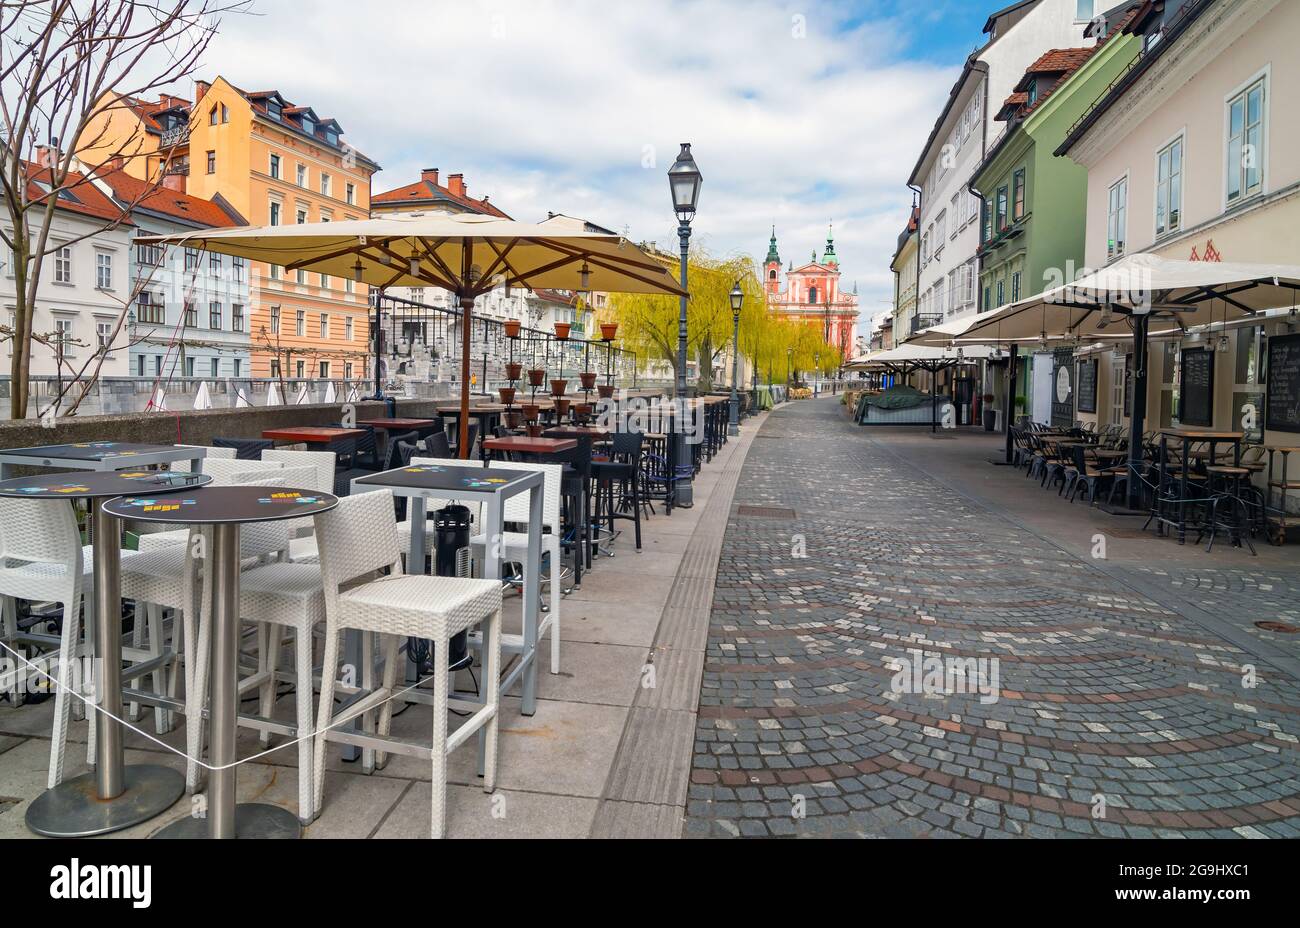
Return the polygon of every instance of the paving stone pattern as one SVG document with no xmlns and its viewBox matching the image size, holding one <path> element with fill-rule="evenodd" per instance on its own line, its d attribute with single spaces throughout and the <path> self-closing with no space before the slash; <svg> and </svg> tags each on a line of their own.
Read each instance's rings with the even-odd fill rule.
<svg viewBox="0 0 1300 928">
<path fill-rule="evenodd" d="M 774 412 L 753 442 L 731 510 L 714 594 L 687 806 L 685 836 L 1072 837 L 1300 837 L 1300 684 L 1262 665 L 1253 688 L 1242 684 L 1254 657 L 1177 612 L 1177 596 L 1162 605 L 905 464 L 828 400 L 796 403 Z M 917 650 L 937 657 L 998 658 L 997 698 L 986 702 L 956 675 L 942 693 L 894 692 L 895 661 Z M 1295 608 L 1297 583 L 1193 578 L 1183 571 L 1165 578 L 1187 596 L 1217 588 L 1237 608 L 1249 608 L 1252 595 L 1274 616 Z M 739 515 L 740 505 L 793 509 L 795 517 Z"/>
</svg>

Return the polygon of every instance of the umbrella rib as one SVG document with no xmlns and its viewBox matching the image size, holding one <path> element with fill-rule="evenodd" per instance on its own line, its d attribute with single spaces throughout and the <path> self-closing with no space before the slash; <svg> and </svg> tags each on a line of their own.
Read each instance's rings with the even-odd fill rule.
<svg viewBox="0 0 1300 928">
<path fill-rule="evenodd" d="M 616 255 L 600 252 L 600 257 L 619 263 L 647 270 L 656 270 L 666 274 L 668 270 L 658 263 L 646 263 Z M 597 253 L 584 250 L 575 246 L 567 245 L 560 241 L 549 239 L 537 239 L 538 242 L 553 248 L 558 251 L 571 253 L 589 259 L 593 259 Z"/>
<path fill-rule="evenodd" d="M 515 267 L 507 258 L 508 252 L 503 253 L 499 251 L 496 245 L 491 239 L 486 242 L 492 250 L 498 254 L 500 261 L 514 277 L 515 281 L 522 286 L 525 286 L 523 279 Z"/>
<path fill-rule="evenodd" d="M 505 258 L 518 242 L 519 238 L 514 238 L 508 242 L 503 252 L 497 248 L 495 242 L 489 239 L 486 243 L 496 255 L 496 259 L 483 274 L 483 280 L 490 280 L 496 272 L 499 267 L 505 264 Z"/>
<path fill-rule="evenodd" d="M 353 246 L 337 251 L 314 256 L 284 265 L 285 269 L 295 271 L 306 267 L 317 262 L 330 260 L 359 252 L 361 246 L 357 246 L 354 242 Z"/>
<path fill-rule="evenodd" d="M 577 261 L 580 256 L 569 256 L 564 258 L 528 271 L 520 276 L 520 284 L 526 284 L 531 278 L 563 266 L 571 264 Z"/>
<path fill-rule="evenodd" d="M 437 253 L 437 248 L 446 243 L 448 239 L 441 239 L 431 246 L 427 238 L 416 239 L 420 244 L 426 257 L 440 268 L 448 281 L 457 281 L 457 276 Z M 446 288 L 455 293 L 459 288 L 453 284 Z M 465 250 L 465 242 L 461 241 L 462 250 Z"/>
<path fill-rule="evenodd" d="M 629 270 L 610 266 L 605 264 L 594 256 L 590 256 L 587 260 L 599 267 L 604 267 L 610 270 L 624 275 L 647 285 L 657 287 L 661 287 L 662 283 L 637 274 Z M 666 289 L 661 292 L 680 294 L 680 286 L 668 276 L 669 281 L 675 289 L 668 290 Z"/>
</svg>

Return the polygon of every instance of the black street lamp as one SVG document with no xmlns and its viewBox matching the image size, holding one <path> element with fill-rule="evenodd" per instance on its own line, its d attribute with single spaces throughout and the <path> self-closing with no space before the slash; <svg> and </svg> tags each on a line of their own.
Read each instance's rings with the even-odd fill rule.
<svg viewBox="0 0 1300 928">
<path fill-rule="evenodd" d="M 702 176 L 692 156 L 690 143 L 681 143 L 681 149 L 668 174 L 674 209 L 679 222 L 678 230 L 680 246 L 680 282 L 683 292 L 679 305 L 676 397 L 683 402 L 687 397 L 687 377 L 686 373 L 688 329 L 687 323 L 688 305 L 688 259 L 691 224 L 696 212 L 702 181 Z M 677 450 L 676 461 L 677 472 L 676 505 L 688 509 L 693 503 L 693 464 L 687 447 L 685 430 L 679 421 L 674 443 Z M 686 414 L 684 401 L 680 407 L 682 417 Z"/>
<path fill-rule="evenodd" d="M 793 348 L 787 348 L 787 388 L 789 389 L 792 383 L 791 378 L 791 373 Z"/>
<path fill-rule="evenodd" d="M 738 325 L 744 298 L 744 294 L 737 280 L 730 294 L 730 302 L 733 313 L 733 371 L 730 404 L 730 414 L 728 428 L 728 436 L 738 436 L 738 397 L 737 393 L 739 348 L 738 347 Z"/>
<path fill-rule="evenodd" d="M 820 363 L 820 351 L 815 352 L 815 365 L 814 396 L 818 395 L 821 372 Z"/>
</svg>

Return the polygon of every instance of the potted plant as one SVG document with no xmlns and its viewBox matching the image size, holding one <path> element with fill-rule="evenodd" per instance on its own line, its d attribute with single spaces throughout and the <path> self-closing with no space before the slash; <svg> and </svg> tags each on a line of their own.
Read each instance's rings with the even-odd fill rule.
<svg viewBox="0 0 1300 928">
<path fill-rule="evenodd" d="M 524 403 L 521 408 L 525 421 L 533 422 L 537 420 L 540 414 L 540 405 L 532 403 Z"/>
<path fill-rule="evenodd" d="M 552 379 L 550 383 L 552 395 L 556 397 L 563 397 L 567 386 L 567 380 L 563 379 Z"/>
<path fill-rule="evenodd" d="M 534 388 L 542 386 L 544 382 L 546 373 L 544 369 L 531 369 L 527 372 L 528 376 L 529 385 Z"/>
<path fill-rule="evenodd" d="M 506 417 L 507 429 L 516 430 L 521 427 L 523 420 L 521 413 L 516 410 L 511 410 L 506 412 Z"/>
<path fill-rule="evenodd" d="M 522 364 L 517 362 L 508 362 L 506 365 L 507 379 L 513 382 L 519 380 L 522 372 Z"/>
<path fill-rule="evenodd" d="M 609 399 L 613 397 L 614 391 L 614 386 L 611 384 L 602 384 L 597 387 L 599 397 L 605 399 Z"/>
<path fill-rule="evenodd" d="M 502 403 L 507 406 L 512 406 L 517 390 L 513 387 L 502 387 L 497 389 Z"/>
<path fill-rule="evenodd" d="M 580 373 L 581 384 L 584 391 L 589 391 L 595 388 L 597 375 L 596 372 L 587 371 Z"/>
<path fill-rule="evenodd" d="M 616 336 L 618 327 L 618 323 L 601 323 L 600 326 L 602 340 L 607 341 L 612 341 Z"/>
<path fill-rule="evenodd" d="M 504 321 L 504 328 L 506 336 L 513 339 L 519 337 L 521 328 L 521 324 L 520 320 L 514 319 Z"/>
<path fill-rule="evenodd" d="M 562 341 L 567 341 L 570 332 L 571 324 L 567 322 L 554 322 L 554 331 L 556 339 Z"/>
<path fill-rule="evenodd" d="M 562 398 L 555 398 L 554 405 L 557 421 L 561 421 L 567 417 L 571 402 L 570 400 Z"/>
<path fill-rule="evenodd" d="M 996 425 L 997 411 L 993 408 L 994 396 L 992 393 L 985 393 L 982 398 L 982 418 L 985 431 L 993 431 Z"/>
</svg>

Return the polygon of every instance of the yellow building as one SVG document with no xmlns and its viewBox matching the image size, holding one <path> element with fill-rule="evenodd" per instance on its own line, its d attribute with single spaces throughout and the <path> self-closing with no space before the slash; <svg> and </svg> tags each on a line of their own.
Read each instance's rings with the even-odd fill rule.
<svg viewBox="0 0 1300 928">
<path fill-rule="evenodd" d="M 205 199 L 220 198 L 255 226 L 362 219 L 369 216 L 371 179 L 380 166 L 343 141 L 343 130 L 335 119 L 319 117 L 311 107 L 293 104 L 276 90 L 247 92 L 218 77 L 214 82 L 196 81 L 193 103 L 165 94 L 157 103 L 126 97 L 109 99 L 84 137 L 92 141 L 78 153 L 92 166 L 120 154 L 120 168 L 140 178 L 153 179 L 161 173 L 170 176 L 169 184 L 184 176 L 186 192 Z M 249 330 L 252 376 L 312 379 L 366 378 L 368 342 L 368 290 L 354 281 L 252 262 Z"/>
</svg>

